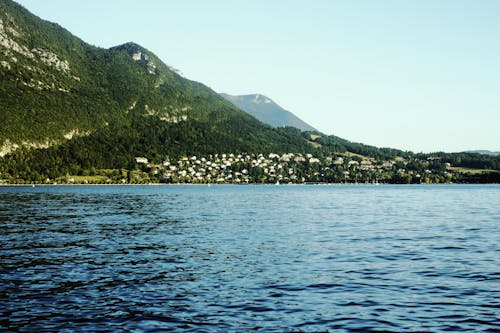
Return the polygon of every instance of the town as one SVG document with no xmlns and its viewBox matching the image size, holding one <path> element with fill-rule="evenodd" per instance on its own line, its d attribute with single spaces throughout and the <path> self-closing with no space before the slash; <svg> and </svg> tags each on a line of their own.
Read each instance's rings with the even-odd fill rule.
<svg viewBox="0 0 500 333">
<path fill-rule="evenodd" d="M 316 183 L 365 183 L 369 184 L 388 183 L 448 183 L 454 180 L 455 174 L 449 163 L 440 163 L 439 159 L 415 160 L 408 161 L 401 158 L 388 161 L 378 160 L 360 155 L 349 153 L 337 154 L 332 156 L 318 157 L 308 154 L 293 153 L 279 154 L 238 154 L 228 153 L 203 156 L 186 156 L 175 159 L 166 158 L 162 163 L 152 163 L 145 157 L 135 157 L 135 169 L 93 170 L 87 171 L 81 175 L 70 175 L 53 180 L 47 179 L 45 183 L 94 184 L 143 184 L 154 183 L 177 184 L 293 184 Z"/>
</svg>

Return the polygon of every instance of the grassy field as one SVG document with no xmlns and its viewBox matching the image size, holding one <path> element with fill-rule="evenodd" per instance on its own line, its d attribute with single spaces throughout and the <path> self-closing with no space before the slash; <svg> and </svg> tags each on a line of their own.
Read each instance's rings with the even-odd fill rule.
<svg viewBox="0 0 500 333">
<path fill-rule="evenodd" d="M 318 148 L 321 147 L 321 144 L 311 141 L 308 141 L 308 143 L 312 145 L 314 148 Z"/>
<path fill-rule="evenodd" d="M 74 179 L 75 182 L 78 183 L 86 181 L 91 182 L 99 182 L 108 179 L 108 177 L 106 176 L 99 175 L 95 175 L 93 176 L 69 176 L 66 178 L 70 179 L 70 178 Z"/>
<path fill-rule="evenodd" d="M 357 157 L 362 159 L 363 160 L 368 160 L 373 161 L 376 159 L 374 158 L 359 154 L 350 152 L 347 152 L 343 154 L 342 153 L 339 155 L 342 155 L 350 157 Z"/>
<path fill-rule="evenodd" d="M 95 175 L 71 175 L 63 178 L 68 179 L 73 179 L 75 183 L 82 183 L 86 182 L 91 183 L 97 183 L 105 181 L 112 177 L 113 173 L 115 173 L 119 170 L 111 169 L 98 169 Z M 122 177 L 126 177 L 126 172 L 124 175 L 122 172 Z"/>
</svg>

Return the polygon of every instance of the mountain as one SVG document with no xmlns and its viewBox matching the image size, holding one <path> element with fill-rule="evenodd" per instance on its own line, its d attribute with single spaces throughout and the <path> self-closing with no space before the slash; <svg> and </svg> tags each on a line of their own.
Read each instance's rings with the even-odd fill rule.
<svg viewBox="0 0 500 333">
<path fill-rule="evenodd" d="M 500 152 L 498 151 L 480 150 L 472 150 L 468 151 L 465 151 L 465 153 L 481 154 L 485 155 L 494 156 L 500 156 Z"/>
<path fill-rule="evenodd" d="M 59 25 L 42 20 L 11 0 L 0 0 L 0 183 L 46 182 L 72 176 L 100 176 L 117 181 L 158 181 L 167 179 L 169 160 L 182 162 L 184 172 L 197 173 L 186 161 L 188 155 L 194 162 L 213 158 L 213 167 L 202 168 L 204 173 L 232 176 L 226 168 L 234 168 L 234 177 L 251 174 L 257 179 L 268 179 L 264 174 L 275 174 L 276 170 L 267 167 L 264 156 L 276 156 L 291 163 L 278 169 L 288 175 L 295 170 L 311 181 L 322 181 L 323 174 L 334 173 L 334 179 L 345 181 L 345 170 L 370 180 L 371 169 L 355 171 L 352 163 L 370 159 L 382 166 L 383 161 L 397 161 L 393 170 L 384 172 L 386 180 L 406 181 L 393 171 L 419 172 L 427 165 L 439 180 L 445 179 L 446 163 L 461 167 L 500 170 L 500 157 L 466 153 L 419 155 L 394 149 L 374 147 L 304 129 L 313 129 L 287 120 L 290 116 L 269 99 L 259 95 L 238 98 L 254 108 L 272 114 L 281 114 L 275 128 L 260 121 L 201 83 L 186 79 L 146 48 L 131 42 L 107 49 L 89 45 Z M 472 181 L 497 181 L 499 173 L 481 174 Z M 332 166 L 334 158 L 345 158 L 344 166 Z M 320 170 L 318 164 L 320 160 L 326 165 Z M 140 163 L 146 159 L 151 163 Z"/>
<path fill-rule="evenodd" d="M 255 94 L 235 96 L 223 93 L 219 94 L 235 105 L 259 120 L 274 127 L 291 126 L 299 129 L 303 131 L 316 131 L 316 129 L 299 118 L 289 111 L 284 109 L 272 100 L 264 95 Z"/>
<path fill-rule="evenodd" d="M 276 130 L 245 113 L 203 84 L 185 79 L 146 48 L 134 43 L 128 43 L 108 49 L 91 46 L 58 25 L 42 20 L 11 0 L 0 0 L 0 111 L 0 157 L 17 152 L 43 148 L 42 159 L 49 155 L 51 160 L 64 160 L 66 164 L 85 167 L 91 164 L 104 168 L 120 167 L 132 161 L 135 155 L 159 159 L 163 156 L 173 155 L 247 151 L 290 151 L 308 150 L 310 146 L 301 135 L 288 129 Z"/>
</svg>

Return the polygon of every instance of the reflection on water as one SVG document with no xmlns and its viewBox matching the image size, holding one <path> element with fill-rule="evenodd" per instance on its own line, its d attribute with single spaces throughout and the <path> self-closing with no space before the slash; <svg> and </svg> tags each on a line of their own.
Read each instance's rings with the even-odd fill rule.
<svg viewBox="0 0 500 333">
<path fill-rule="evenodd" d="M 145 186 L 69 187 L 0 187 L 0 330 L 20 331 L 108 331 L 127 330 L 150 331 L 166 330 L 201 331 L 378 331 L 500 331 L 500 213 L 500 186 Z"/>
</svg>

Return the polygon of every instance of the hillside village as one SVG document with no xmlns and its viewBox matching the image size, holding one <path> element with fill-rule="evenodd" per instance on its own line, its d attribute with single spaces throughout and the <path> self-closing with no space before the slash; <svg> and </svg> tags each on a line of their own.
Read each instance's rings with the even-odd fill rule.
<svg viewBox="0 0 500 333">
<path fill-rule="evenodd" d="M 181 184 L 185 183 L 198 184 L 261 184 L 344 183 L 446 183 L 453 182 L 456 176 L 449 163 L 441 164 L 435 159 L 406 161 L 400 158 L 388 161 L 379 160 L 349 153 L 323 157 L 316 157 L 310 154 L 291 153 L 283 154 L 238 154 L 229 153 L 209 155 L 205 157 L 195 156 L 185 156 L 178 159 L 171 159 L 167 158 L 161 163 L 150 162 L 147 157 L 136 157 L 134 170 L 94 170 L 81 175 L 70 175 L 56 179 L 46 179 L 44 183 L 95 184 L 129 184 L 160 183 Z M 2 183 L 14 183 L 17 181 L 4 179 Z"/>
<path fill-rule="evenodd" d="M 402 160 L 386 161 L 380 161 L 359 156 L 346 154 L 322 158 L 316 157 L 311 154 L 289 153 L 280 155 L 272 153 L 266 155 L 260 154 L 234 154 L 230 153 L 210 155 L 206 157 L 190 156 L 171 161 L 167 159 L 161 164 L 148 163 L 147 158 L 137 157 L 136 162 L 140 165 L 143 173 L 127 180 L 134 181 L 140 181 L 148 178 L 156 182 L 173 183 L 227 183 L 240 184 L 263 183 L 278 183 L 282 184 L 295 183 L 368 183 L 390 182 L 407 183 L 429 183 L 450 182 L 453 178 L 452 173 L 446 170 L 435 170 L 432 161 L 421 161 L 416 169 L 415 162 L 411 164 Z M 407 169 L 408 164 L 412 170 Z"/>
</svg>

